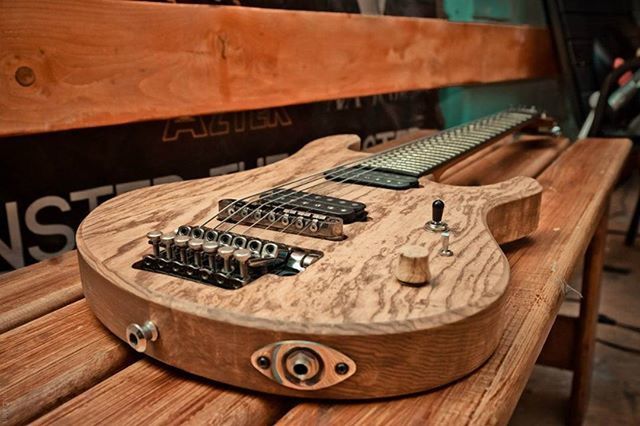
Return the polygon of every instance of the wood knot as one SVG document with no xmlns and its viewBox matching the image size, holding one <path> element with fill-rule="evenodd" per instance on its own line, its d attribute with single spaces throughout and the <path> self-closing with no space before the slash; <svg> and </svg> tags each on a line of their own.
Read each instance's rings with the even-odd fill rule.
<svg viewBox="0 0 640 426">
<path fill-rule="evenodd" d="M 35 73 L 32 68 L 25 66 L 21 66 L 16 70 L 15 75 L 16 80 L 21 86 L 26 87 L 33 85 L 36 79 Z"/>
</svg>

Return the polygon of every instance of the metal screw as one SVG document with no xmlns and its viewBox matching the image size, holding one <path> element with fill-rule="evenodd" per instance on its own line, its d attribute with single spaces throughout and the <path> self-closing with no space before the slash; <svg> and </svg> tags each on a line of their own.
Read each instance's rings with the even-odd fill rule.
<svg viewBox="0 0 640 426">
<path fill-rule="evenodd" d="M 218 253 L 223 259 L 224 263 L 222 272 L 226 274 L 228 274 L 232 272 L 231 267 L 231 257 L 232 257 L 235 250 L 233 247 L 227 246 L 223 246 L 218 249 Z"/>
<path fill-rule="evenodd" d="M 177 235 L 174 240 L 175 244 L 178 248 L 180 261 L 184 264 L 186 264 L 187 259 L 186 252 L 186 248 L 190 239 L 188 236 L 184 235 Z"/>
<path fill-rule="evenodd" d="M 345 363 L 339 363 L 335 365 L 335 370 L 337 374 L 342 375 L 347 374 L 349 370 L 349 366 Z"/>
<path fill-rule="evenodd" d="M 161 242 L 165 247 L 166 256 L 167 260 L 173 260 L 173 254 L 172 245 L 174 244 L 175 234 L 174 232 L 168 232 L 170 233 L 163 234 L 161 238 Z"/>
<path fill-rule="evenodd" d="M 192 250 L 194 263 L 197 268 L 202 267 L 202 263 L 201 252 L 203 249 L 203 240 L 199 238 L 193 238 L 189 240 L 188 247 Z"/>
<path fill-rule="evenodd" d="M 258 356 L 257 362 L 258 366 L 263 369 L 268 369 L 270 366 L 270 361 L 268 357 L 264 356 L 260 356 L 259 358 Z"/>
<path fill-rule="evenodd" d="M 149 243 L 152 244 L 153 248 L 153 252 L 155 257 L 159 257 L 159 246 L 160 240 L 162 236 L 162 232 L 160 231 L 151 231 L 147 233 L 147 238 L 149 239 Z"/>
<path fill-rule="evenodd" d="M 21 66 L 16 70 L 15 75 L 16 80 L 21 86 L 26 87 L 33 85 L 36 79 L 35 74 L 32 68 L 25 66 Z"/>
</svg>

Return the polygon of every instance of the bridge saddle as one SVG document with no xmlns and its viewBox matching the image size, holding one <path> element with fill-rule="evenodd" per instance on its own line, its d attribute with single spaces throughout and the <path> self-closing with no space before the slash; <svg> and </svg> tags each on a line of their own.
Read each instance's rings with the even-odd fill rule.
<svg viewBox="0 0 640 426">
<path fill-rule="evenodd" d="M 238 289 L 265 274 L 270 273 L 284 276 L 295 275 L 322 257 L 322 252 L 304 249 L 249 236 L 202 227 L 183 225 L 174 232 L 163 233 L 157 230 L 147 233 L 148 240 L 154 250 L 132 265 L 136 269 L 161 273 L 227 289 Z"/>
</svg>

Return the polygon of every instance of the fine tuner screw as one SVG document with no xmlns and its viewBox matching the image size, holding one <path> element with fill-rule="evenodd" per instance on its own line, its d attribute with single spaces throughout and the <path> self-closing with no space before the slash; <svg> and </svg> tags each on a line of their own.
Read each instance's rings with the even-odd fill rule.
<svg viewBox="0 0 640 426">
<path fill-rule="evenodd" d="M 203 244 L 203 250 L 207 257 L 208 261 L 208 266 L 210 270 L 215 270 L 215 256 L 218 250 L 219 246 L 217 242 L 213 241 L 208 241 Z"/>
<path fill-rule="evenodd" d="M 232 272 L 231 267 L 231 258 L 235 250 L 233 247 L 227 246 L 223 246 L 218 249 L 218 254 L 222 257 L 223 261 L 223 266 L 222 273 L 228 274 Z"/>
<path fill-rule="evenodd" d="M 174 243 L 175 236 L 176 236 L 174 232 L 168 232 L 170 233 L 163 234 L 161 238 L 161 242 L 165 247 L 166 254 L 167 256 L 167 260 L 173 260 L 173 253 L 172 246 Z"/>
<path fill-rule="evenodd" d="M 179 235 L 174 238 L 174 240 L 175 244 L 178 248 L 180 260 L 183 264 L 186 264 L 187 258 L 186 253 L 186 249 L 190 239 L 188 236 L 184 235 Z"/>
<path fill-rule="evenodd" d="M 447 223 L 442 220 L 445 206 L 445 202 L 440 199 L 436 199 L 432 204 L 432 220 L 428 221 L 425 228 L 434 232 L 440 232 L 447 231 L 448 227 Z"/>
<path fill-rule="evenodd" d="M 188 247 L 192 250 L 193 254 L 194 262 L 196 267 L 202 267 L 201 251 L 203 250 L 203 240 L 199 238 L 191 238 L 188 243 Z"/>
<path fill-rule="evenodd" d="M 147 238 L 149 239 L 149 243 L 152 244 L 153 248 L 153 252 L 155 257 L 159 257 L 160 252 L 159 250 L 159 246 L 161 239 L 162 235 L 163 235 L 161 231 L 152 231 L 147 233 Z"/>
<path fill-rule="evenodd" d="M 250 277 L 249 272 L 248 262 L 252 255 L 251 251 L 247 249 L 238 249 L 232 254 L 238 263 L 239 267 L 240 274 L 243 280 L 244 281 L 248 281 Z"/>
</svg>

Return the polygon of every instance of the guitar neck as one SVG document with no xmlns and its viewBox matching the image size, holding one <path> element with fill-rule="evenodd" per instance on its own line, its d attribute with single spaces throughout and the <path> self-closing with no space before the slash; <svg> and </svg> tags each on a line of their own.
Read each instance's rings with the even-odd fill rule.
<svg viewBox="0 0 640 426">
<path fill-rule="evenodd" d="M 358 165 L 382 172 L 387 172 L 416 178 L 429 174 L 459 158 L 489 143 L 500 139 L 506 135 L 527 126 L 541 116 L 535 109 L 527 109 L 522 108 L 503 111 L 441 132 L 436 134 L 418 139 L 376 155 Z"/>
<path fill-rule="evenodd" d="M 513 132 L 538 122 L 542 116 L 535 108 L 512 108 L 429 136 L 420 138 L 380 153 L 349 167 L 341 167 L 325 172 L 325 179 L 346 183 L 357 184 L 399 190 L 420 186 L 417 178 L 439 171 L 489 143 L 494 142 Z"/>
</svg>

